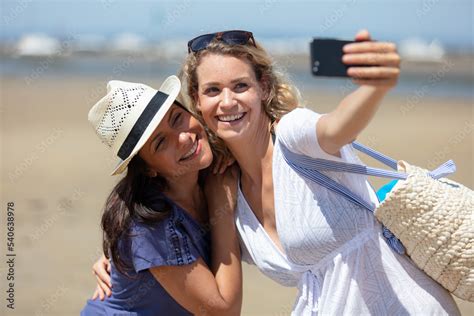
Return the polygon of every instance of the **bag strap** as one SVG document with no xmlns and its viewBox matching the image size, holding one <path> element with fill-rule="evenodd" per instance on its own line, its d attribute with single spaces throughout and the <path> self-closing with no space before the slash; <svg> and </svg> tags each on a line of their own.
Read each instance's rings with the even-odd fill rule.
<svg viewBox="0 0 474 316">
<path fill-rule="evenodd" d="M 395 170 L 397 170 L 397 160 L 396 160 L 381 153 L 356 141 L 353 141 L 352 144 L 354 148 L 364 153 L 373 158 L 386 165 Z"/>
<path fill-rule="evenodd" d="M 364 153 L 395 170 L 398 170 L 397 164 L 396 160 L 385 155 L 373 149 L 358 142 L 354 141 L 352 144 L 354 148 Z M 456 171 L 456 166 L 453 160 L 449 160 L 444 163 L 434 170 L 430 171 L 429 174 L 432 178 L 437 179 L 444 177 L 453 173 Z M 375 168 L 370 169 L 375 169 L 383 174 L 384 170 Z M 406 173 L 398 173 L 404 175 Z"/>
<path fill-rule="evenodd" d="M 294 153 L 280 143 L 285 161 L 300 175 L 341 195 L 353 203 L 364 208 L 373 213 L 376 207 L 373 203 L 369 203 L 346 187 L 321 173 L 320 170 L 328 170 L 340 172 L 345 172 L 391 178 L 400 179 L 406 179 L 408 174 L 397 172 L 355 164 L 334 161 L 310 157 Z M 357 142 L 353 142 L 353 147 L 388 166 L 395 169 L 397 168 L 397 161 L 370 148 Z M 389 244 L 396 252 L 401 254 L 405 253 L 405 249 L 398 239 L 383 225 L 383 234 Z M 447 174 L 454 172 L 456 168 L 453 161 L 450 160 L 428 174 L 434 178 L 437 179 Z"/>
<path fill-rule="evenodd" d="M 311 169 L 315 168 L 318 170 L 327 170 L 341 172 L 347 172 L 372 176 L 389 178 L 402 180 L 406 179 L 408 175 L 402 172 L 386 170 L 378 168 L 369 167 L 364 165 L 354 164 L 344 162 L 340 162 L 318 158 L 314 158 L 294 153 L 289 151 L 288 155 L 292 161 L 305 168 Z M 352 144 L 354 148 L 366 154 L 393 169 L 397 170 L 397 161 L 370 148 L 358 142 L 353 142 Z M 428 174 L 434 179 L 438 179 L 456 171 L 456 166 L 452 160 L 449 160 Z"/>
</svg>

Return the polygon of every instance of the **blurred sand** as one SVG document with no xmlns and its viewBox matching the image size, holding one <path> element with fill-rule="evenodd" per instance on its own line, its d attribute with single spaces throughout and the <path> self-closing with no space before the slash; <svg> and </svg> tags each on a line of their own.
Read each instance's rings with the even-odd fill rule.
<svg viewBox="0 0 474 316">
<path fill-rule="evenodd" d="M 10 201 L 15 202 L 15 234 L 16 270 L 15 281 L 16 311 L 7 313 L 4 302 L 2 307 L 7 315 L 77 315 L 87 299 L 93 293 L 95 281 L 91 274 L 91 266 L 101 252 L 101 233 L 99 225 L 102 207 L 106 197 L 116 180 L 108 175 L 115 163 L 87 123 L 87 113 L 92 104 L 105 93 L 105 82 L 101 79 L 70 78 L 37 80 L 28 86 L 22 78 L 3 78 L 1 82 L 1 191 L 2 209 Z M 474 112 L 472 100 L 432 99 L 429 94 L 417 100 L 389 95 L 383 103 L 375 119 L 360 137 L 360 141 L 396 158 L 403 159 L 418 165 L 433 168 L 450 158 L 456 162 L 458 170 L 452 178 L 470 187 L 474 188 L 473 147 Z M 295 289 L 284 288 L 264 277 L 253 267 L 245 266 L 243 315 L 289 315 L 296 293 Z M 307 102 L 318 112 L 330 111 L 342 99 L 341 95 L 315 95 L 308 91 L 301 91 Z M 474 305 L 461 301 L 459 305 L 464 315 L 473 314 Z M 1 301 L 5 302 L 5 282 L 2 282 Z M 0 235 L 6 237 L 3 214 Z M 146 84 L 157 86 L 162 81 L 158 78 Z M 5 265 L 0 265 L 1 279 L 5 278 Z M 365 162 L 375 166 L 379 165 L 361 155 Z M 378 186 L 385 181 L 377 180 L 372 183 Z"/>
</svg>

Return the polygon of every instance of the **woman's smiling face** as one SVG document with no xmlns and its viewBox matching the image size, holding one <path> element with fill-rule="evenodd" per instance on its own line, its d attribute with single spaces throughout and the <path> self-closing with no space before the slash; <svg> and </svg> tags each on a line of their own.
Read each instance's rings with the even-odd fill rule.
<svg viewBox="0 0 474 316">
<path fill-rule="evenodd" d="M 139 155 L 146 163 L 151 172 L 155 172 L 168 179 L 181 177 L 191 172 L 196 172 L 207 167 L 211 164 L 213 157 L 205 130 L 198 120 L 193 117 L 189 112 L 174 104 L 171 107 L 151 136 L 140 150 Z"/>
<path fill-rule="evenodd" d="M 246 136 L 253 132 L 262 115 L 266 116 L 262 108 L 262 101 L 266 98 L 262 84 L 257 80 L 256 75 L 251 65 L 246 59 L 242 59 L 227 55 L 209 53 L 202 58 L 196 71 L 197 75 L 198 86 L 196 99 L 197 107 L 201 112 L 204 120 L 209 128 L 218 136 L 227 142 L 240 137 Z"/>
</svg>

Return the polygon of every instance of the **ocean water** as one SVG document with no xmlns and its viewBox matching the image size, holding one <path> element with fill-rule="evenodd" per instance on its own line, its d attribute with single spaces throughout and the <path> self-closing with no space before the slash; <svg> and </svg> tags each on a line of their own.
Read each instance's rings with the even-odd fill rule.
<svg viewBox="0 0 474 316">
<path fill-rule="evenodd" d="M 78 56 L 80 57 L 57 58 L 52 57 L 28 58 L 3 57 L 0 61 L 0 75 L 4 78 L 13 77 L 23 79 L 27 85 L 39 80 L 53 78 L 60 78 L 89 77 L 104 80 L 118 79 L 123 80 L 139 80 L 148 81 L 177 73 L 181 67 L 182 58 L 168 59 L 166 63 L 155 59 L 130 56 L 114 57 L 109 58 L 103 57 L 98 58 L 94 56 Z M 422 72 L 418 73 L 412 71 L 404 73 L 403 66 L 398 85 L 390 92 L 397 95 L 417 97 L 456 98 L 474 101 L 474 75 L 459 74 L 452 71 L 433 73 Z M 351 92 L 356 87 L 350 79 L 313 77 L 310 71 L 308 61 L 308 67 L 297 63 L 283 68 L 291 81 L 301 90 L 344 95 Z"/>
</svg>

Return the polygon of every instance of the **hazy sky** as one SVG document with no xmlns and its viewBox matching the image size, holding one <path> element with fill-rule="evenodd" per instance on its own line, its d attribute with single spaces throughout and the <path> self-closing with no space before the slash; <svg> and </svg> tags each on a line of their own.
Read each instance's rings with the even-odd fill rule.
<svg viewBox="0 0 474 316">
<path fill-rule="evenodd" d="M 437 39 L 448 45 L 473 47 L 473 0 L 400 0 L 396 1 L 382 0 L 372 1 L 362 0 L 292 1 L 274 0 L 252 1 L 197 1 L 189 0 L 167 1 L 145 1 L 101 0 L 93 1 L 1 0 L 2 6 L 1 14 L 2 38 L 18 38 L 22 33 L 41 32 L 63 37 L 73 34 L 98 34 L 109 36 L 124 32 L 134 32 L 151 39 L 182 37 L 189 38 L 200 33 L 228 29 L 244 29 L 253 31 L 259 37 L 276 37 L 299 36 L 305 37 L 320 36 L 352 38 L 358 29 L 368 28 L 374 38 L 396 40 L 412 36 L 416 36 L 429 40 Z"/>
</svg>

